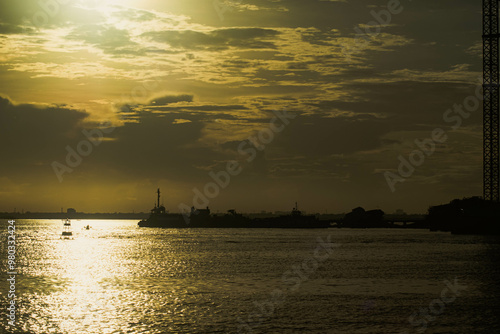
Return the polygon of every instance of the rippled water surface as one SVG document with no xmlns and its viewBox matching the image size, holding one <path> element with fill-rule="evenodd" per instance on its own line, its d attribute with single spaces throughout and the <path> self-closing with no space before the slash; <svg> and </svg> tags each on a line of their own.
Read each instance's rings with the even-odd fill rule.
<svg viewBox="0 0 500 334">
<path fill-rule="evenodd" d="M 16 328 L 7 324 L 7 223 L 1 222 L 1 317 L 0 332 L 33 333 L 217 333 L 441 333 L 500 333 L 498 318 L 500 312 L 498 255 L 500 251 L 498 241 L 491 237 L 460 236 L 416 230 L 360 230 L 338 229 L 307 230 L 249 229 L 139 229 L 136 221 L 73 221 L 75 236 L 73 240 L 61 240 L 62 222 L 55 220 L 16 220 L 16 260 L 17 264 L 16 289 Z M 444 291 L 447 287 L 446 282 L 459 285 L 458 295 Z M 334 246 L 325 251 L 318 239 L 327 240 L 329 236 Z M 89 231 L 81 229 L 86 224 L 93 226 Z"/>
</svg>

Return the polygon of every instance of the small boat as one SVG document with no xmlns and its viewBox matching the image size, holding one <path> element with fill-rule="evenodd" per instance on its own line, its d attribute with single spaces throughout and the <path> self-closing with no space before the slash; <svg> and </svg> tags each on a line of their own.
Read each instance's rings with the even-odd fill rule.
<svg viewBox="0 0 500 334">
<path fill-rule="evenodd" d="M 71 229 L 71 223 L 69 219 L 66 219 L 66 220 L 63 225 L 62 237 L 67 238 L 68 238 L 73 236 L 73 233 Z"/>
</svg>

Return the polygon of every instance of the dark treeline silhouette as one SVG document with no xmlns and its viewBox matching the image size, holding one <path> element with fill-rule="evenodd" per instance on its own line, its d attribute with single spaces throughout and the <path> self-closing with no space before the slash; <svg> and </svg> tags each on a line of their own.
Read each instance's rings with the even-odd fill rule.
<svg viewBox="0 0 500 334">
<path fill-rule="evenodd" d="M 340 227 L 355 228 L 378 228 L 391 227 L 391 224 L 384 220 L 384 211 L 378 209 L 376 210 L 372 210 L 366 211 L 363 207 L 358 207 L 353 209 L 350 213 L 346 214 L 340 223 Z"/>
<path fill-rule="evenodd" d="M 500 203 L 491 201 L 487 201 L 479 197 L 469 197 L 471 198 L 455 199 L 447 204 L 430 207 L 426 219 L 431 231 L 444 231 L 451 232 L 455 234 L 500 234 Z"/>
</svg>

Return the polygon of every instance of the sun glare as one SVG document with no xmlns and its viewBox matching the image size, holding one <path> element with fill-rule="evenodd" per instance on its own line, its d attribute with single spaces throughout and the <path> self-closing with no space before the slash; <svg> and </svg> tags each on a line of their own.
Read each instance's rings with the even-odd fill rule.
<svg viewBox="0 0 500 334">
<path fill-rule="evenodd" d="M 90 0 L 92 1 L 88 1 L 82 2 L 85 4 L 90 7 L 98 7 L 96 8 L 103 7 L 121 6 L 124 7 L 132 7 L 136 6 L 141 3 L 139 2 L 141 1 L 133 0 L 125 0 L 121 1 L 117 0 Z"/>
<path fill-rule="evenodd" d="M 140 5 L 140 1 L 136 0 L 126 0 L 122 1 L 114 0 L 93 0 L 89 1 L 85 1 L 81 4 L 86 8 L 97 11 L 104 16 L 108 18 L 112 17 L 114 13 L 115 13 L 125 8 L 135 8 Z"/>
</svg>

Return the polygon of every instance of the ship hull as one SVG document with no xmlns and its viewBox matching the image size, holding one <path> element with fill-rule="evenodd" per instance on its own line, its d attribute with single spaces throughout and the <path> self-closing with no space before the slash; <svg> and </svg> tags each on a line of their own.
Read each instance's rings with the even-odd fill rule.
<svg viewBox="0 0 500 334">
<path fill-rule="evenodd" d="M 229 215 L 223 216 L 203 216 L 191 215 L 189 218 L 181 214 L 163 214 L 157 215 L 153 214 L 149 218 L 138 223 L 139 227 L 174 228 L 277 228 L 300 229 L 329 228 L 331 224 L 327 221 L 320 221 L 314 216 L 284 216 L 256 219 L 252 219 L 240 215 L 236 216 Z"/>
<path fill-rule="evenodd" d="M 138 223 L 138 227 L 151 227 L 172 228 L 180 228 L 187 227 L 183 215 L 179 214 L 152 214 L 147 220 L 143 220 Z"/>
</svg>

